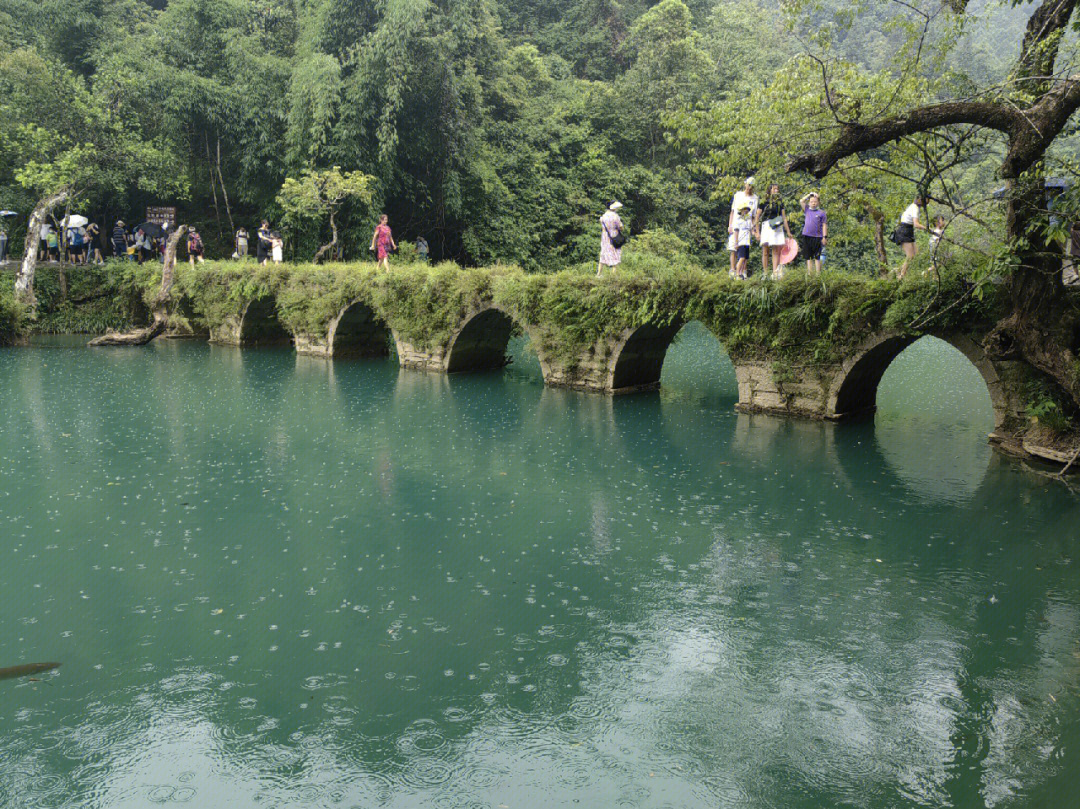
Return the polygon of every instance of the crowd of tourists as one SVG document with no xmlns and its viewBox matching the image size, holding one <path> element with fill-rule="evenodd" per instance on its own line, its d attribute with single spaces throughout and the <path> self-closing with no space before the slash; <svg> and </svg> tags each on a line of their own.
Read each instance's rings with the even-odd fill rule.
<svg viewBox="0 0 1080 809">
<path fill-rule="evenodd" d="M 730 258 L 729 275 L 742 281 L 751 277 L 751 249 L 755 241 L 761 247 L 761 271 L 764 277 L 782 279 L 786 268 L 800 256 L 809 274 L 820 274 L 826 259 L 829 222 L 818 191 L 806 192 L 798 201 L 803 220 L 798 239 L 793 233 L 779 184 L 771 182 L 763 200 L 756 193 L 756 180 L 752 175 L 732 197 L 727 224 L 727 249 Z M 163 260 L 171 225 L 146 222 L 129 228 L 123 220 L 117 220 L 105 240 L 98 225 L 81 216 L 69 216 L 57 225 L 45 224 L 40 227 L 38 257 L 42 261 L 67 261 L 74 264 L 104 263 L 103 245 L 108 244 L 116 258 L 143 263 L 150 260 Z M 937 261 L 943 245 L 946 218 L 937 214 L 927 224 L 921 219 L 929 200 L 918 192 L 902 213 L 889 239 L 901 248 L 904 257 L 896 276 L 905 278 L 911 261 L 918 254 L 917 231 L 926 231 L 933 261 Z M 284 239 L 263 219 L 253 238 L 243 225 L 235 232 L 232 259 L 243 261 L 253 254 L 258 264 L 283 263 Z M 629 237 L 619 212 L 623 203 L 613 200 L 600 218 L 601 238 L 598 277 L 606 267 L 612 271 L 621 263 L 623 248 Z M 380 267 L 389 269 L 389 256 L 399 249 L 384 213 L 373 233 L 369 249 Z M 1080 283 L 1080 222 L 1072 229 L 1063 267 L 1064 283 Z M 188 261 L 193 265 L 205 261 L 205 247 L 198 229 L 189 227 L 185 239 Z M 6 219 L 17 215 L 12 211 L 0 211 L 0 263 L 7 260 L 10 247 Z M 415 241 L 417 259 L 426 262 L 429 258 L 429 244 L 423 235 Z M 331 258 L 342 260 L 341 248 L 337 247 Z"/>
<path fill-rule="evenodd" d="M 779 184 L 771 183 L 763 200 L 756 194 L 756 178 L 750 176 L 732 198 L 727 223 L 727 249 L 730 259 L 729 275 L 733 278 L 745 280 L 752 274 L 750 263 L 752 244 L 756 241 L 761 248 L 761 265 L 763 277 L 782 278 L 786 268 L 798 257 L 805 261 L 808 274 L 820 274 L 825 261 L 828 238 L 828 215 L 822 207 L 819 191 L 809 191 L 798 201 L 804 221 L 798 238 L 794 237 Z M 928 226 L 919 218 L 928 201 L 918 193 L 901 215 L 891 238 L 903 251 L 904 259 L 896 274 L 901 278 L 905 277 L 910 261 L 917 253 L 916 230 L 929 233 L 929 247 L 936 257 L 946 224 L 944 216 L 936 216 Z M 624 206 L 615 200 L 601 217 L 601 245 L 597 276 L 601 275 L 605 266 L 613 271 L 621 263 L 623 246 L 629 237 L 618 211 Z"/>
<path fill-rule="evenodd" d="M 167 243 L 174 225 L 149 222 L 129 226 L 119 218 L 103 239 L 100 226 L 84 217 L 71 215 L 56 225 L 47 223 L 40 226 L 38 237 L 37 259 L 41 261 L 66 262 L 77 265 L 104 264 L 107 251 L 117 259 L 142 263 L 154 260 L 163 261 Z M 246 260 L 252 257 L 260 264 L 282 263 L 284 259 L 284 238 L 263 219 L 253 235 L 242 225 L 234 234 L 233 260 Z M 370 248 L 380 266 L 388 268 L 390 255 L 399 249 L 389 226 L 389 218 L 384 213 L 373 233 Z M 197 227 L 188 227 L 184 242 L 189 262 L 194 265 L 205 261 L 205 245 Z M 8 261 L 9 241 L 7 218 L 17 216 L 14 211 L 3 211 L 0 217 L 0 263 Z M 415 242 L 417 259 L 428 261 L 430 249 L 426 238 L 421 235 Z M 331 256 L 339 261 L 343 258 L 340 246 Z"/>
</svg>

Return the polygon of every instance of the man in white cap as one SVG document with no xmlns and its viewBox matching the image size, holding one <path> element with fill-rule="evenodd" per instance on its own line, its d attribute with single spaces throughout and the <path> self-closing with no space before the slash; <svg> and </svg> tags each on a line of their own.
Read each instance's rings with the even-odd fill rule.
<svg viewBox="0 0 1080 809">
<path fill-rule="evenodd" d="M 614 200 L 600 219 L 602 228 L 601 239 L 601 246 L 597 277 L 601 276 L 603 267 L 607 266 L 614 272 L 616 267 L 621 261 L 621 247 L 625 240 L 623 232 L 623 225 L 617 211 L 623 207 L 621 203 Z"/>
<path fill-rule="evenodd" d="M 750 207 L 749 219 L 753 220 L 757 212 L 759 201 L 755 191 L 755 178 L 751 176 L 746 178 L 743 189 L 735 193 L 732 200 L 728 228 L 729 235 L 727 248 L 730 256 L 730 277 L 736 277 L 738 243 L 738 236 L 735 231 L 735 221 L 743 207 Z"/>
</svg>

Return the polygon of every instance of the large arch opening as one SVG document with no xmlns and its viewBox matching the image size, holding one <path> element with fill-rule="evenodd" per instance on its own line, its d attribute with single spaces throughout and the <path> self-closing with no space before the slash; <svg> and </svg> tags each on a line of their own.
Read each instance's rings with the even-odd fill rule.
<svg viewBox="0 0 1080 809">
<path fill-rule="evenodd" d="M 832 414 L 837 418 L 845 418 L 869 415 L 876 411 L 878 388 L 886 371 L 895 359 L 917 340 L 916 338 L 905 336 L 890 336 L 876 343 L 862 354 L 844 377 L 837 392 Z"/>
<path fill-rule="evenodd" d="M 370 306 L 358 301 L 349 305 L 340 316 L 334 325 L 329 336 L 331 352 L 334 358 L 388 358 L 395 349 L 392 331 Z"/>
<path fill-rule="evenodd" d="M 278 317 L 274 297 L 266 296 L 249 303 L 244 312 L 241 323 L 239 339 L 242 346 L 264 346 L 287 345 L 292 342 L 292 336 L 281 323 Z"/>
<path fill-rule="evenodd" d="M 997 376 L 983 358 L 971 355 L 971 347 L 932 337 L 909 340 L 902 350 L 895 352 L 884 371 L 876 376 L 877 382 L 871 406 L 875 416 L 871 424 L 856 428 L 856 434 L 845 434 L 844 440 L 861 445 L 848 451 L 870 466 L 879 463 L 867 456 L 875 448 L 889 473 L 902 482 L 908 491 L 927 501 L 964 503 L 976 493 L 988 469 L 993 454 L 985 438 L 997 425 L 996 409 L 991 392 Z"/>
<path fill-rule="evenodd" d="M 700 321 L 692 321 L 685 324 L 675 336 L 665 354 L 661 377 L 661 385 L 665 393 L 665 398 L 692 401 L 698 404 L 722 402 L 733 407 L 738 400 L 738 384 L 734 366 L 725 348 L 718 338 Z"/>
<path fill-rule="evenodd" d="M 1000 426 L 1007 417 L 1005 402 L 1001 398 L 1001 385 L 995 369 L 976 344 L 964 338 L 948 339 L 891 335 L 879 339 L 857 355 L 839 383 L 831 404 L 830 415 L 834 418 L 857 417 L 877 413 L 881 390 L 892 391 L 892 384 L 882 387 L 885 377 L 903 379 L 897 390 L 918 400 L 922 413 L 937 403 L 948 401 L 950 394 L 960 390 L 965 391 L 965 402 L 949 402 L 949 411 L 956 414 L 971 408 L 991 413 L 991 427 Z M 902 357 L 903 361 L 893 371 L 893 364 Z"/>
<path fill-rule="evenodd" d="M 497 308 L 487 308 L 473 316 L 461 329 L 452 340 L 448 348 L 446 366 L 447 373 L 501 369 L 508 364 L 508 345 L 516 330 L 515 323 L 511 317 Z"/>
</svg>

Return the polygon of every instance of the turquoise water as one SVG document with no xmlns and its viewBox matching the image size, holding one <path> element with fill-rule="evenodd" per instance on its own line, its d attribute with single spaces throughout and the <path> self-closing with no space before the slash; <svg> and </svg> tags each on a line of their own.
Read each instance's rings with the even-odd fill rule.
<svg viewBox="0 0 1080 809">
<path fill-rule="evenodd" d="M 993 412 L 980 376 L 956 350 L 929 339 L 915 344 L 888 370 L 873 422 L 836 425 L 737 415 L 734 373 L 716 341 L 690 326 L 668 355 L 662 393 L 617 399 L 546 389 L 524 350 L 506 373 L 452 378 L 400 370 L 391 362 L 323 362 L 280 350 L 241 350 L 163 341 L 145 349 L 87 350 L 68 338 L 0 352 L 5 412 L 0 447 L 0 667 L 56 659 L 63 667 L 38 678 L 0 681 L 0 807 L 153 807 L 682 807 L 987 806 L 1074 807 L 1080 746 L 1080 499 L 1064 485 L 1031 474 L 986 447 Z"/>
</svg>

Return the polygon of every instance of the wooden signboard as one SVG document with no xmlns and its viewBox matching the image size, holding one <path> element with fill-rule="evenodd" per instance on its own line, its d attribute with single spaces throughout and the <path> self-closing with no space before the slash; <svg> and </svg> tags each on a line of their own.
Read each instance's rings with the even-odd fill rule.
<svg viewBox="0 0 1080 809">
<path fill-rule="evenodd" d="M 177 209 L 173 206 L 148 206 L 146 210 L 146 221 L 160 225 L 167 230 L 171 230 L 176 226 L 177 220 Z"/>
</svg>

